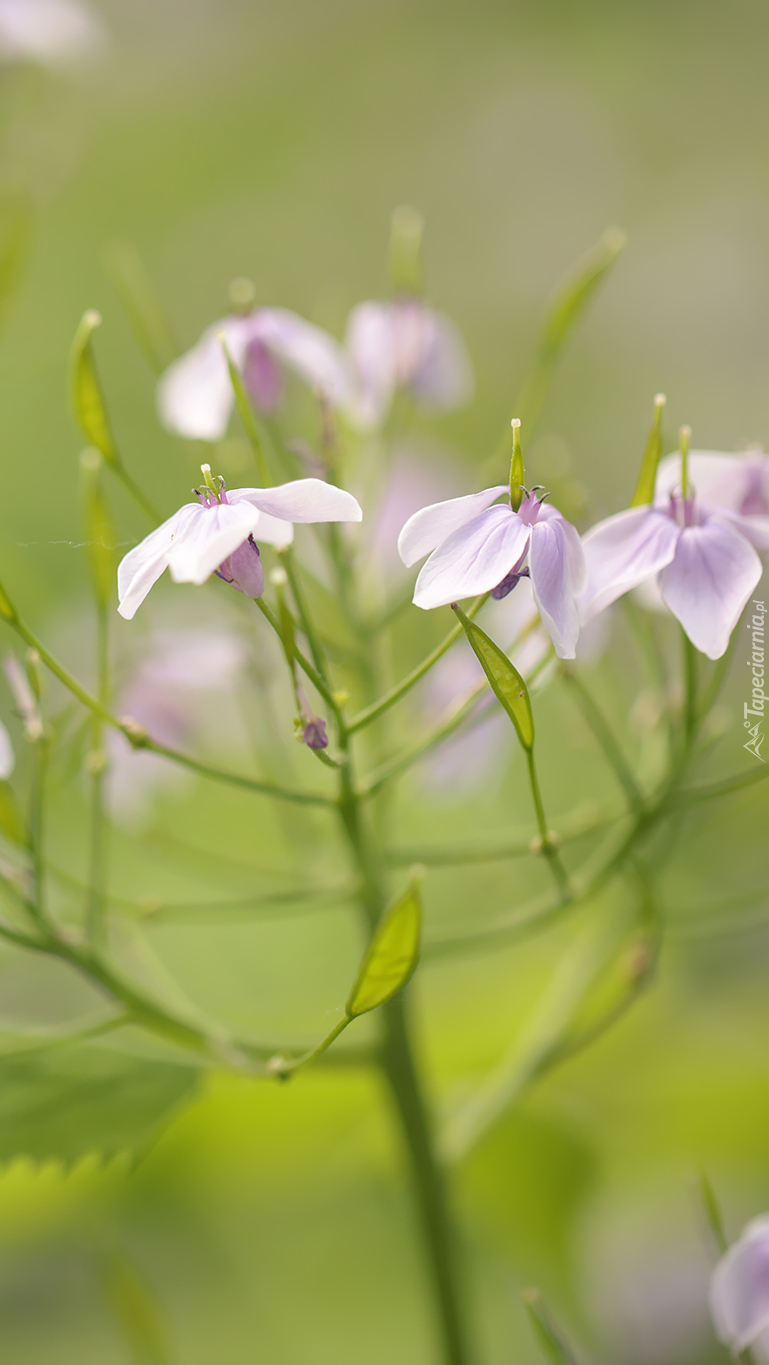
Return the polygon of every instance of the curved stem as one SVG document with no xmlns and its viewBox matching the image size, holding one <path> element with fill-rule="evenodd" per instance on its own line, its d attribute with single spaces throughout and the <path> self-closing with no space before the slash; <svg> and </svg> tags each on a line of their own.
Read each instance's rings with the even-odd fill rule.
<svg viewBox="0 0 769 1365">
<path fill-rule="evenodd" d="M 348 724 L 348 729 L 351 734 L 373 722 L 411 690 L 432 667 L 463 634 L 463 627 L 459 624 L 452 629 L 438 646 L 398 684 L 386 694 L 353 718 Z M 477 598 L 466 614 L 468 619 L 474 619 L 488 598 L 488 593 Z"/>
<path fill-rule="evenodd" d="M 586 687 L 582 679 L 568 667 L 564 667 L 561 672 L 561 676 L 571 687 L 585 719 L 590 727 L 617 779 L 624 791 L 630 808 L 634 810 L 640 809 L 643 798 L 633 773 L 618 743 L 601 710 Z"/>
<path fill-rule="evenodd" d="M 563 901 L 569 901 L 572 896 L 568 874 L 559 855 L 549 828 L 543 804 L 535 762 L 533 748 L 526 748 L 526 757 L 532 795 L 541 842 L 541 853 L 547 861 Z"/>
</svg>

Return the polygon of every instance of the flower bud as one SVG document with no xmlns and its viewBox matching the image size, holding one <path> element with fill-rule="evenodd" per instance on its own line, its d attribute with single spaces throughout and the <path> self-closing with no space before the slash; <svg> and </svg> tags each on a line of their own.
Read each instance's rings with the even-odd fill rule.
<svg viewBox="0 0 769 1365">
<path fill-rule="evenodd" d="M 304 726 L 302 734 L 303 742 L 312 749 L 320 750 L 328 748 L 328 739 L 325 720 L 318 717 L 312 717 Z"/>
</svg>

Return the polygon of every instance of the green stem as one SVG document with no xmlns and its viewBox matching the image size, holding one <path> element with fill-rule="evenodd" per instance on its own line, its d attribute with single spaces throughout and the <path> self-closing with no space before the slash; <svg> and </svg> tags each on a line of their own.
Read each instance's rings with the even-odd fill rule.
<svg viewBox="0 0 769 1365">
<path fill-rule="evenodd" d="M 325 701 L 337 719 L 342 719 L 339 705 L 329 687 L 313 665 L 299 649 L 294 646 L 294 657 L 296 662 Z M 280 641 L 282 639 L 279 621 L 270 607 L 261 597 L 260 599 L 254 599 L 254 603 L 268 622 Z"/>
<path fill-rule="evenodd" d="M 639 810 L 643 803 L 643 798 L 632 771 L 616 739 L 603 714 L 580 677 L 568 667 L 562 669 L 561 676 L 571 686 L 584 717 L 601 747 L 608 762 L 625 793 L 631 810 Z"/>
<path fill-rule="evenodd" d="M 285 567 L 295 604 L 301 628 L 307 640 L 312 660 L 317 673 L 322 679 L 330 693 L 331 691 L 326 660 L 305 601 L 304 595 L 295 559 L 292 551 L 288 549 L 280 556 Z"/>
<path fill-rule="evenodd" d="M 110 466 L 120 479 L 126 489 L 148 517 L 155 525 L 159 525 L 163 520 L 161 515 L 150 500 L 146 496 L 141 488 L 133 479 L 124 466 L 121 461 L 111 462 Z"/>
<path fill-rule="evenodd" d="M 470 1353 L 460 1312 L 453 1232 L 448 1213 L 445 1175 L 436 1158 L 432 1128 L 414 1063 L 406 1010 L 406 997 L 401 993 L 383 1007 L 385 1034 L 381 1056 L 383 1066 L 401 1122 L 412 1168 L 414 1195 L 419 1209 L 425 1242 L 429 1255 L 437 1304 L 439 1309 L 446 1365 L 468 1365 Z"/>
<path fill-rule="evenodd" d="M 563 901 L 570 901 L 572 894 L 568 874 L 560 858 L 548 825 L 541 794 L 534 756 L 533 748 L 525 749 L 532 796 L 541 842 L 541 852 L 547 861 Z"/>
<path fill-rule="evenodd" d="M 684 728 L 683 733 L 685 751 L 690 750 L 699 719 L 698 704 L 698 657 L 696 649 L 682 629 L 683 665 L 685 701 L 684 706 Z"/>
<path fill-rule="evenodd" d="M 37 926 L 46 934 L 50 928 L 50 919 L 47 911 L 45 893 L 45 870 L 43 846 L 45 798 L 45 786 L 48 766 L 49 740 L 43 735 L 34 743 L 32 780 L 29 823 L 29 846 L 32 868 L 32 897 L 25 903 Z"/>
<path fill-rule="evenodd" d="M 303 804 L 332 805 L 333 799 L 323 794 L 297 791 L 213 766 L 155 741 L 140 727 L 114 716 L 100 700 L 90 695 L 48 651 L 19 618 L 7 621 L 27 643 L 38 652 L 42 662 L 85 707 L 123 735 L 135 749 L 143 749 L 160 755 L 204 777 L 277 799 Z"/>
<path fill-rule="evenodd" d="M 370 706 L 363 710 L 349 722 L 348 729 L 351 734 L 373 722 L 411 690 L 432 667 L 463 634 L 463 626 L 459 623 L 451 630 L 440 644 L 410 673 L 394 688 Z M 484 594 L 476 599 L 466 614 L 468 619 L 473 619 L 487 600 L 489 594 Z"/>
<path fill-rule="evenodd" d="M 104 808 L 105 792 L 106 758 L 103 749 L 103 724 L 99 715 L 93 715 L 91 727 L 91 811 L 89 884 L 86 909 L 86 934 L 91 943 L 97 942 L 101 937 L 106 906 L 107 846 L 108 825 Z M 108 618 L 106 605 L 100 601 L 97 605 L 97 691 L 100 702 L 106 706 L 109 694 Z"/>
</svg>

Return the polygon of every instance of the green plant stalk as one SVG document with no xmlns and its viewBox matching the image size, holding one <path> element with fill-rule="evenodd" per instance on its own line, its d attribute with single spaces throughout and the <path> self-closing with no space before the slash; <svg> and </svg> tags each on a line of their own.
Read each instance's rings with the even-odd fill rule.
<svg viewBox="0 0 769 1365">
<path fill-rule="evenodd" d="M 437 647 L 429 654 L 393 689 L 350 720 L 348 730 L 352 734 L 372 723 L 413 688 L 463 634 L 463 627 L 458 623 Z M 466 614 L 469 620 L 473 620 L 490 595 L 486 593 L 476 599 Z"/>
<path fill-rule="evenodd" d="M 155 506 L 128 472 L 120 458 L 110 463 L 110 467 L 119 478 L 128 492 L 149 519 L 156 526 L 162 523 L 163 518 Z"/>
<path fill-rule="evenodd" d="M 573 897 L 568 874 L 553 841 L 544 809 L 534 756 L 533 748 L 525 749 L 531 791 L 541 842 L 541 852 L 547 861 L 563 902 L 567 902 Z"/>
<path fill-rule="evenodd" d="M 308 644 L 314 667 L 331 693 L 331 688 L 327 665 L 321 644 L 308 610 L 293 551 L 289 547 L 280 556 L 286 571 L 294 600 L 300 625 Z"/>
<path fill-rule="evenodd" d="M 92 945 L 100 940 L 103 934 L 106 907 L 107 845 L 108 824 L 105 809 L 105 757 L 103 749 L 103 721 L 94 713 L 91 724 L 91 761 L 93 768 L 91 775 L 91 817 L 88 890 L 86 910 L 86 934 Z M 107 705 L 109 693 L 109 639 L 107 605 L 103 602 L 97 602 L 97 695 L 102 704 Z"/>
<path fill-rule="evenodd" d="M 100 700 L 92 696 L 77 681 L 46 649 L 33 633 L 18 617 L 10 618 L 6 616 L 6 620 L 28 645 L 37 651 L 41 660 L 49 670 L 87 709 L 124 735 L 132 747 L 146 750 L 165 757 L 204 777 L 278 799 L 305 804 L 314 804 L 328 807 L 333 805 L 333 798 L 320 793 L 296 791 L 268 782 L 218 768 L 155 741 L 140 728 L 139 732 L 129 723 L 114 716 Z"/>
<path fill-rule="evenodd" d="M 569 668 L 563 668 L 561 672 L 562 677 L 572 689 L 584 717 L 592 731 L 624 792 L 631 810 L 639 810 L 643 803 L 643 798 L 633 773 L 611 729 L 580 676 Z"/>
</svg>

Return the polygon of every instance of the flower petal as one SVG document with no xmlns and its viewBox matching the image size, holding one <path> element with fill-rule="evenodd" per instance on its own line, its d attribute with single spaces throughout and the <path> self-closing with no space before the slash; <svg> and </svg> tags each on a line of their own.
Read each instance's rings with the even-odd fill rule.
<svg viewBox="0 0 769 1365">
<path fill-rule="evenodd" d="M 259 511 L 259 518 L 253 533 L 255 540 L 283 547 L 292 544 L 294 537 L 294 528 L 292 523 L 269 515 Z"/>
<path fill-rule="evenodd" d="M 710 1305 L 716 1331 L 720 1339 L 731 1347 L 734 1354 L 741 1353 L 769 1324 L 769 1218 L 753 1220 L 745 1230 L 742 1236 L 728 1251 L 718 1264 L 712 1278 L 710 1290 Z"/>
<path fill-rule="evenodd" d="M 413 600 L 414 604 L 424 609 L 430 609 L 491 590 L 524 555 L 529 540 L 530 530 L 507 505 L 485 509 L 471 521 L 459 527 L 439 545 L 424 565 L 417 579 Z"/>
<path fill-rule="evenodd" d="M 153 585 L 169 564 L 172 551 L 176 543 L 194 523 L 197 517 L 205 514 L 206 510 L 198 503 L 185 505 L 126 555 L 119 564 L 117 573 L 119 606 L 118 611 L 126 619 L 131 620 Z"/>
<path fill-rule="evenodd" d="M 636 507 L 617 514 L 597 524 L 582 539 L 586 565 L 586 583 L 580 598 L 580 615 L 584 623 L 622 595 L 659 571 L 671 561 L 681 529 L 665 513 L 645 507 Z"/>
<path fill-rule="evenodd" d="M 734 513 L 728 510 L 716 509 L 711 507 L 704 510 L 711 515 L 716 512 L 729 522 L 734 528 L 758 550 L 764 552 L 769 551 L 769 515 L 751 515 Z"/>
<path fill-rule="evenodd" d="M 0 780 L 5 781 L 11 776 L 15 766 L 15 756 L 9 733 L 4 724 L 0 721 Z"/>
<path fill-rule="evenodd" d="M 254 335 L 309 385 L 335 406 L 343 406 L 353 395 L 349 363 L 342 347 L 330 334 L 290 310 L 279 308 L 263 308 L 255 316 Z"/>
<path fill-rule="evenodd" d="M 228 499 L 233 504 L 248 502 L 272 518 L 298 523 L 341 521 L 361 521 L 362 511 L 356 499 L 348 492 L 318 478 L 308 478 L 293 481 L 270 489 L 239 489 L 226 492 Z M 262 539 L 269 539 L 268 535 L 262 535 Z"/>
<path fill-rule="evenodd" d="M 353 309 L 348 320 L 345 339 L 345 345 L 351 361 L 355 383 L 355 393 L 349 406 L 348 415 L 354 426 L 363 431 L 374 429 L 380 425 L 390 407 L 397 382 L 397 375 L 392 305 L 368 300 Z"/>
<path fill-rule="evenodd" d="M 409 567 L 439 546 L 451 534 L 472 521 L 502 494 L 508 491 L 508 485 L 499 485 L 474 494 L 441 502 L 424 507 L 409 518 L 403 527 L 398 538 L 398 551 L 404 564 Z"/>
<path fill-rule="evenodd" d="M 697 649 L 712 659 L 720 658 L 726 650 L 732 631 L 762 574 L 761 562 L 755 550 L 727 521 L 714 517 L 701 526 L 687 527 L 681 532 L 672 562 L 662 571 L 660 583 L 663 598 Z"/>
<path fill-rule="evenodd" d="M 176 583 L 189 582 L 198 585 L 204 583 L 219 565 L 241 545 L 254 530 L 258 521 L 258 513 L 246 503 L 237 505 L 222 504 L 200 509 L 202 515 L 194 519 L 176 539 L 168 559 L 171 576 Z"/>
<path fill-rule="evenodd" d="M 411 380 L 411 387 L 420 401 L 438 410 L 453 409 L 469 401 L 474 391 L 474 380 L 472 366 L 463 338 L 453 321 L 444 315 L 426 309 L 429 315 L 429 324 L 421 361 L 415 368 Z"/>
<path fill-rule="evenodd" d="M 234 396 L 221 341 L 223 335 L 233 361 L 238 368 L 243 367 L 254 324 L 252 318 L 226 318 L 215 323 L 205 331 L 196 345 L 172 364 L 161 377 L 157 391 L 157 403 L 160 420 L 166 428 L 186 438 L 213 441 L 222 439 L 225 435 L 234 404 Z"/>
<path fill-rule="evenodd" d="M 573 527 L 561 517 L 539 520 L 531 529 L 531 540 L 529 552 L 529 567 L 533 593 L 544 624 L 552 639 L 557 655 L 562 658 L 574 658 L 579 634 L 579 616 L 575 599 L 575 583 L 579 583 L 583 573 L 583 566 L 570 532 L 576 533 Z"/>
</svg>

